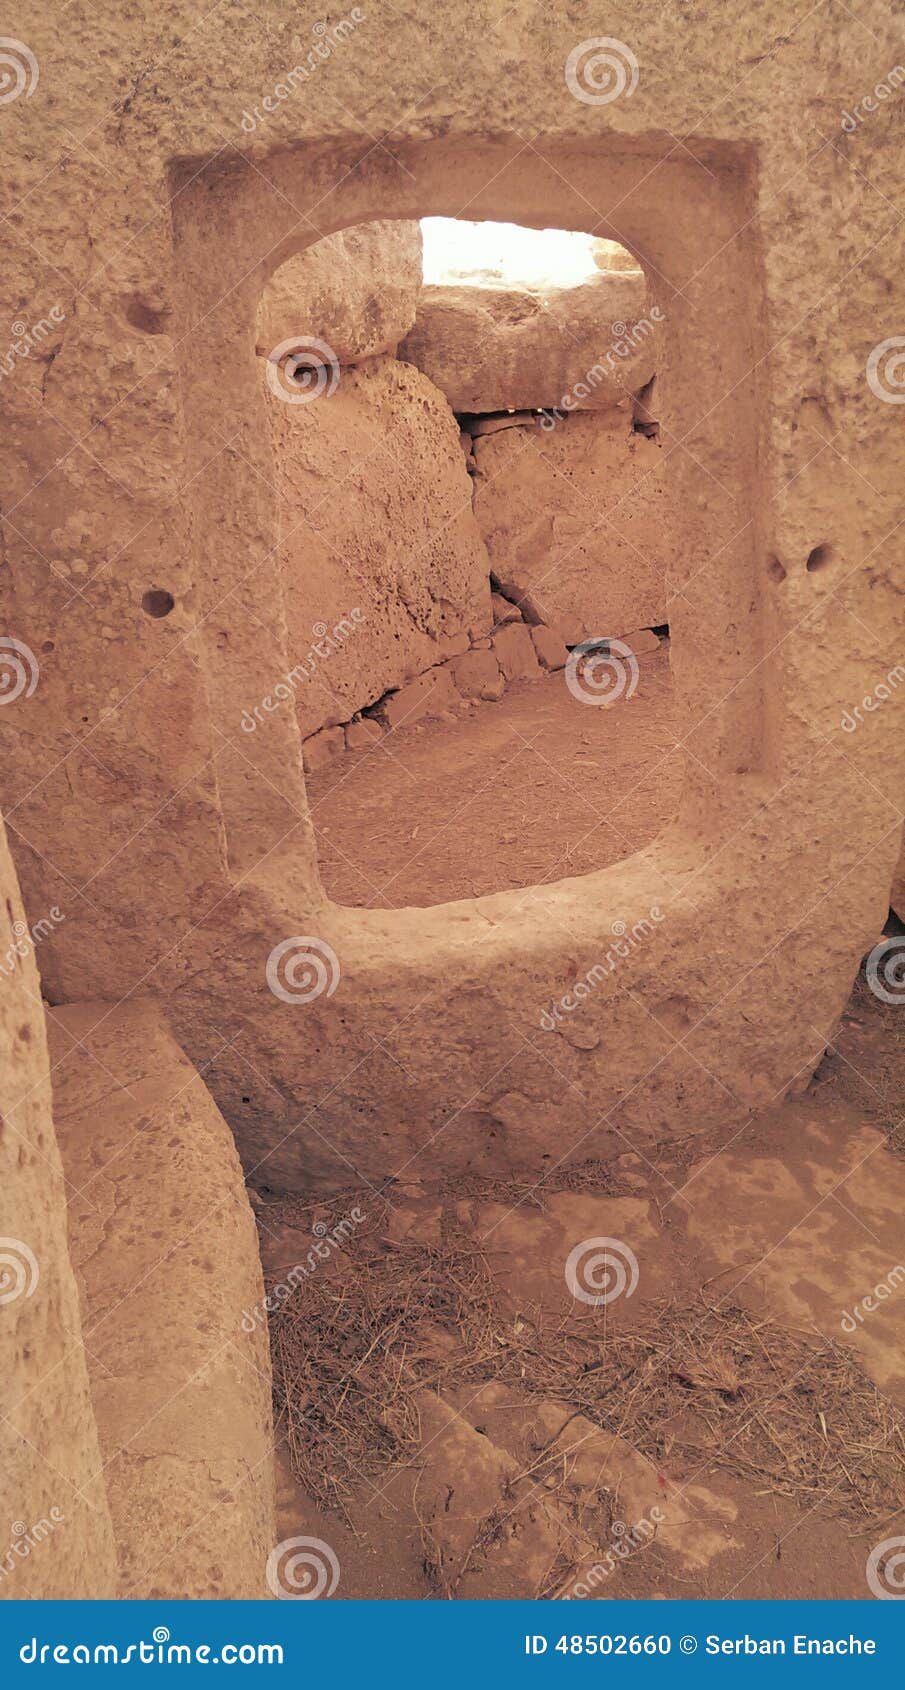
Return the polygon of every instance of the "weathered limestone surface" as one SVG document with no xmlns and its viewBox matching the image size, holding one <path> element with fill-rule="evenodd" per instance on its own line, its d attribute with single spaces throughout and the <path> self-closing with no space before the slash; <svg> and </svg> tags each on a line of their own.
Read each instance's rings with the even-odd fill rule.
<svg viewBox="0 0 905 1690">
<path fill-rule="evenodd" d="M 127 1005 L 77 1004 L 49 1012 L 55 1104 L 70 1198 L 72 1252 L 81 1287 L 88 1364 L 121 1571 L 121 1598 L 266 1598 L 265 1566 L 273 1540 L 273 1486 L 269 1356 L 266 1323 L 259 1315 L 263 1286 L 256 1231 L 231 1133 L 201 1079 L 166 1029 L 158 1004 L 137 998 Z"/>
<path fill-rule="evenodd" d="M 4 833 L 0 822 L 0 1087 L 0 1373 L 3 1399 L 0 1426 L 0 1598 L 108 1598 L 116 1592 L 116 1557 L 82 1343 L 77 1290 L 67 1246 L 65 1185 L 53 1125 L 44 1017 L 34 951 Z"/>
<path fill-rule="evenodd" d="M 385 9 L 326 43 L 301 91 L 261 104 L 315 42 L 295 5 L 235 6 L 200 19 L 193 0 L 69 10 L 38 0 L 23 24 L 42 69 L 37 89 L 2 108 L 9 170 L 0 323 L 63 310 L 55 357 L 32 353 L 2 383 L 3 627 L 39 657 L 38 685 L 4 707 L 3 795 L 27 907 L 37 917 L 54 901 L 68 917 L 42 945 L 41 972 L 55 1000 L 148 991 L 166 1001 L 181 1042 L 197 1065 L 222 1051 L 209 1080 L 250 1165 L 264 1156 L 270 1178 L 348 1186 L 351 1164 L 378 1179 L 422 1155 L 435 1166 L 467 1161 L 468 1141 L 489 1145 L 503 1093 L 522 1099 L 510 1139 L 535 1171 L 549 1154 L 585 1156 L 622 1132 L 634 1145 L 736 1119 L 807 1076 L 832 1033 L 863 952 L 875 941 L 899 847 L 905 751 L 897 700 L 877 713 L 873 732 L 843 735 L 840 719 L 900 660 L 905 506 L 900 465 L 902 405 L 885 403 L 867 380 L 868 359 L 902 325 L 890 311 L 905 269 L 905 228 L 889 213 L 901 190 L 900 95 L 842 131 L 839 117 L 901 59 L 901 23 L 883 0 L 850 11 L 731 0 L 721 7 L 648 7 L 612 0 L 605 26 L 641 66 L 635 91 L 601 105 L 570 93 L 564 66 L 592 24 L 560 6 L 517 5 L 500 28 L 478 28 L 462 6 Z M 280 709 L 247 735 L 238 720 L 294 663 L 282 593 L 285 536 L 254 320 L 268 275 L 322 233 L 370 221 L 458 213 L 598 232 L 639 255 L 665 323 L 658 414 L 682 523 L 669 571 L 671 662 L 688 775 L 676 825 L 649 850 L 587 878 L 427 911 L 342 911 L 323 897 L 294 710 Z M 542 1010 L 605 955 L 617 920 L 632 928 L 657 902 L 666 918 L 603 982 L 588 1006 L 600 1042 L 579 1050 L 555 1032 L 553 1062 L 526 1037 Z M 269 949 L 291 935 L 314 935 L 341 959 L 337 989 L 305 1003 L 282 1003 L 266 986 Z M 155 620 L 142 607 L 149 589 L 170 591 L 173 613 Z M 345 495 L 368 467 L 362 456 L 349 464 Z"/>
<path fill-rule="evenodd" d="M 291 670 L 303 667 L 289 684 L 303 738 L 320 728 L 348 721 L 354 712 L 428 669 L 442 654 L 442 641 L 476 624 L 490 627 L 489 561 L 472 510 L 471 489 L 455 421 L 444 398 L 423 374 L 388 357 L 343 372 L 335 391 L 309 403 L 291 404 L 269 395 L 282 529 L 283 587 Z"/>
<path fill-rule="evenodd" d="M 552 427 L 515 428 L 476 438 L 475 514 L 488 549 L 492 569 L 511 597 L 528 598 L 545 623 L 567 625 L 571 642 L 661 624 L 667 620 L 667 569 L 680 544 L 672 485 L 674 466 L 659 442 L 632 431 L 630 418 L 623 411 L 565 416 Z"/>
<path fill-rule="evenodd" d="M 420 368 L 443 391 L 456 413 L 556 406 L 567 396 L 570 408 L 607 408 L 628 398 L 649 381 L 656 369 L 659 343 L 657 323 L 646 316 L 647 285 L 643 272 L 603 273 L 598 279 L 570 288 L 509 289 L 467 284 L 425 286 L 419 298 L 415 323 L 400 347 L 399 356 Z"/>
<path fill-rule="evenodd" d="M 422 235 L 418 221 L 384 221 L 356 226 L 327 236 L 288 261 L 273 275 L 262 295 L 257 324 L 257 351 L 264 356 L 289 339 L 311 337 L 323 341 L 341 365 L 354 364 L 380 353 L 393 353 L 414 322 L 421 284 Z"/>
</svg>

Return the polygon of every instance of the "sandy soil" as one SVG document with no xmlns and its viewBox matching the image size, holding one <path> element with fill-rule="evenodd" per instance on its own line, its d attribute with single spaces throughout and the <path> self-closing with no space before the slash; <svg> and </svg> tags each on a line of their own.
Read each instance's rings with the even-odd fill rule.
<svg viewBox="0 0 905 1690">
<path fill-rule="evenodd" d="M 533 884 L 605 867 L 648 843 L 675 811 L 681 777 L 681 755 L 675 750 L 667 644 L 658 652 L 644 655 L 638 688 L 632 698 L 604 708 L 582 703 L 569 694 L 562 672 L 509 687 L 501 702 L 465 707 L 456 720 L 433 720 L 388 734 L 374 750 L 342 755 L 307 781 L 326 890 L 339 902 L 386 907 L 419 906 Z"/>
</svg>

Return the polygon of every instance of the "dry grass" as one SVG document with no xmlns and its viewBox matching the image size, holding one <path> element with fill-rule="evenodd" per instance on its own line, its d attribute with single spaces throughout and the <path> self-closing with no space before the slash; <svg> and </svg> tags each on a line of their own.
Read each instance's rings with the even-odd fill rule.
<svg viewBox="0 0 905 1690">
<path fill-rule="evenodd" d="M 464 1233 L 435 1247 L 387 1241 L 379 1223 L 351 1240 L 347 1252 L 309 1280 L 271 1319 L 276 1401 L 297 1476 L 307 1492 L 327 1506 L 342 1508 L 360 1481 L 416 1457 L 421 1443 L 416 1395 L 425 1388 L 502 1381 L 526 1401 L 552 1398 L 569 1404 L 682 1478 L 714 1468 L 736 1474 L 760 1492 L 793 1498 L 798 1504 L 871 1525 L 905 1507 L 905 1422 L 842 1348 L 814 1334 L 797 1334 L 731 1304 L 666 1302 L 647 1311 L 643 1325 L 626 1331 L 567 1311 L 556 1321 L 534 1310 L 514 1322 L 497 1305 L 490 1262 Z"/>
<path fill-rule="evenodd" d="M 687 1308 L 671 1302 L 656 1310 L 643 1331 L 610 1335 L 608 1364 L 598 1393 L 583 1389 L 585 1412 L 654 1459 L 689 1471 L 705 1465 L 733 1472 L 761 1491 L 791 1498 L 803 1506 L 872 1523 L 905 1507 L 905 1419 L 857 1367 L 849 1352 L 822 1337 L 798 1334 L 731 1304 Z"/>
<path fill-rule="evenodd" d="M 375 1475 L 418 1451 L 420 1423 L 412 1397 L 432 1378 L 444 1378 L 460 1353 L 477 1354 L 487 1347 L 487 1328 L 493 1316 L 488 1269 L 482 1254 L 471 1247 L 427 1248 L 365 1238 L 353 1242 L 340 1273 L 328 1269 L 305 1282 L 304 1295 L 291 1296 L 270 1320 L 277 1415 L 285 1431 L 294 1469 L 307 1492 L 329 1506 L 341 1506 L 360 1478 Z"/>
<path fill-rule="evenodd" d="M 474 1198 L 483 1203 L 503 1203 L 512 1207 L 523 1207 L 545 1210 L 547 1198 L 558 1192 L 592 1190 L 599 1194 L 614 1195 L 626 1194 L 630 1188 L 620 1178 L 618 1169 L 598 1158 L 578 1163 L 567 1163 L 542 1176 L 520 1181 L 510 1177 L 491 1178 L 477 1174 L 465 1174 L 436 1187 L 439 1196 L 447 1194 L 455 1200 Z"/>
</svg>

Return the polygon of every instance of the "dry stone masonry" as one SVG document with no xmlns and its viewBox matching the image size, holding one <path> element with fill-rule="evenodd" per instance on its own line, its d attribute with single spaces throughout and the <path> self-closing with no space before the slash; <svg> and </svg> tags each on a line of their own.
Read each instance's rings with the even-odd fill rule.
<svg viewBox="0 0 905 1690">
<path fill-rule="evenodd" d="M 567 646 L 665 622 L 665 562 L 671 542 L 668 476 L 662 473 L 660 447 L 633 432 L 638 393 L 649 390 L 657 369 L 659 307 L 648 307 L 644 273 L 624 254 L 625 270 L 608 268 L 581 286 L 502 293 L 486 275 L 451 289 L 420 285 L 421 236 L 417 223 L 387 220 L 329 235 L 280 267 L 265 289 L 258 312 L 257 351 L 263 365 L 283 530 L 280 552 L 289 649 L 295 660 L 275 688 L 242 714 L 242 731 L 251 733 L 282 703 L 295 708 L 308 773 L 346 747 L 359 750 L 380 732 L 446 713 L 460 698 L 499 699 L 507 681 L 529 679 L 566 663 Z M 521 616 L 540 630 L 541 664 L 528 634 L 502 636 L 490 607 L 491 577 L 499 578 L 511 600 L 509 620 Z M 602 527 L 594 520 L 610 503 L 617 511 Z"/>
</svg>

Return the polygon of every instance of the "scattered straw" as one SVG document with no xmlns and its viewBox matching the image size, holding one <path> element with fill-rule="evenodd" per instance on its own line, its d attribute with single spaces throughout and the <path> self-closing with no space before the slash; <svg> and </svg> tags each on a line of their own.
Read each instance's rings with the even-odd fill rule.
<svg viewBox="0 0 905 1690">
<path fill-rule="evenodd" d="M 420 1441 L 419 1415 L 412 1399 L 429 1377 L 446 1377 L 458 1354 L 478 1355 L 487 1350 L 493 1314 L 488 1270 L 483 1255 L 472 1247 L 427 1248 L 365 1238 L 350 1245 L 344 1272 L 316 1274 L 305 1282 L 304 1293 L 287 1299 L 270 1321 L 277 1412 L 285 1431 L 294 1469 L 307 1492 L 329 1506 L 341 1504 L 362 1477 L 370 1477 L 417 1452 Z"/>
<path fill-rule="evenodd" d="M 734 1305 L 687 1307 L 671 1301 L 652 1312 L 641 1331 L 609 1333 L 606 1369 L 595 1370 L 596 1389 L 578 1383 L 583 1408 L 602 1426 L 625 1437 L 643 1453 L 683 1474 L 711 1466 L 733 1472 L 757 1487 L 832 1514 L 860 1518 L 865 1525 L 905 1507 L 905 1419 L 863 1374 L 847 1350 L 819 1336 L 798 1334 Z"/>
<path fill-rule="evenodd" d="M 425 1389 L 503 1382 L 524 1400 L 552 1399 L 569 1404 L 668 1469 L 679 1482 L 711 1468 L 732 1472 L 754 1487 L 868 1526 L 905 1506 L 905 1422 L 844 1349 L 818 1335 L 796 1333 L 734 1305 L 669 1301 L 647 1309 L 643 1323 L 628 1330 L 567 1308 L 557 1317 L 533 1309 L 515 1319 L 496 1300 L 491 1261 L 464 1231 L 434 1246 L 391 1242 L 379 1224 L 348 1240 L 348 1248 L 271 1316 L 276 1404 L 297 1476 L 307 1492 L 327 1506 L 343 1508 L 360 1482 L 417 1457 L 421 1441 L 416 1396 Z"/>
</svg>

